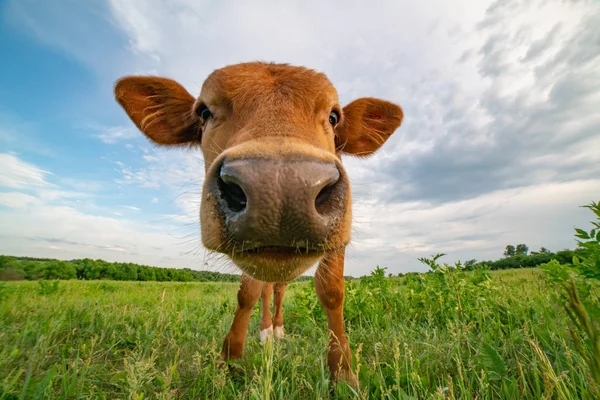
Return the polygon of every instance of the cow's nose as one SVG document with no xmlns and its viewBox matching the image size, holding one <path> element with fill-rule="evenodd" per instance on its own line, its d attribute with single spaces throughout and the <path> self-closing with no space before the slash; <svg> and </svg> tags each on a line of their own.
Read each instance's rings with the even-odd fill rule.
<svg viewBox="0 0 600 400">
<path fill-rule="evenodd" d="M 347 179 L 336 162 L 331 162 L 298 160 L 298 161 L 263 159 L 249 159 L 225 160 L 217 173 L 215 189 L 228 232 L 237 241 L 256 242 L 271 246 L 288 246 L 301 242 L 319 244 L 324 240 L 344 214 L 348 189 Z"/>
</svg>

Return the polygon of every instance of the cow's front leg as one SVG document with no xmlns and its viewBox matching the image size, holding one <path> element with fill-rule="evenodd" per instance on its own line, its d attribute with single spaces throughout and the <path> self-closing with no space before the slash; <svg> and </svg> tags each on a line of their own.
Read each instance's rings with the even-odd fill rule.
<svg viewBox="0 0 600 400">
<path fill-rule="evenodd" d="M 353 387 L 357 387 L 357 377 L 352 373 L 351 364 L 351 352 L 344 332 L 343 315 L 344 289 L 344 279 L 343 275 L 344 265 L 344 251 L 328 254 L 320 263 L 315 275 L 315 287 L 317 295 L 326 312 L 328 322 L 329 338 L 328 363 L 333 380 L 336 381 L 338 377 L 347 382 Z"/>
<path fill-rule="evenodd" d="M 273 320 L 273 324 L 274 334 L 275 338 L 280 339 L 284 338 L 283 319 L 283 301 L 285 293 L 288 283 L 279 283 L 274 284 L 274 308 L 275 308 Z"/>
<path fill-rule="evenodd" d="M 253 279 L 246 275 L 242 275 L 242 279 L 238 293 L 238 304 L 232 325 L 225 339 L 221 353 L 221 357 L 225 360 L 236 359 L 242 356 L 243 350 L 248 328 L 249 321 L 254 307 L 261 295 L 264 284 L 263 282 Z"/>
<path fill-rule="evenodd" d="M 272 338 L 273 334 L 273 324 L 271 316 L 271 309 L 270 305 L 271 301 L 271 295 L 273 291 L 273 283 L 264 283 L 261 296 L 262 310 L 262 314 L 261 321 L 259 326 L 260 330 L 260 339 L 263 344 Z"/>
</svg>

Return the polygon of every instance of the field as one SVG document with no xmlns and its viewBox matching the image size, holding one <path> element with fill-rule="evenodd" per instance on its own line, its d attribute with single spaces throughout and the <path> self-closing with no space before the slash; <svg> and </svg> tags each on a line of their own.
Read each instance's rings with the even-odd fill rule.
<svg viewBox="0 0 600 400">
<path fill-rule="evenodd" d="M 390 278 L 379 267 L 368 277 L 347 283 L 345 311 L 346 325 L 360 381 L 358 393 L 341 383 L 334 388 L 329 381 L 325 356 L 327 340 L 325 317 L 309 281 L 291 284 L 284 303 L 286 337 L 263 348 L 258 337 L 259 307 L 252 319 L 244 357 L 227 369 L 219 367 L 218 356 L 223 338 L 232 320 L 237 283 L 122 282 L 108 281 L 45 281 L 0 283 L 0 399 L 53 398 L 211 398 L 294 399 L 317 398 L 454 399 L 529 398 L 597 398 L 599 392 L 583 359 L 573 350 L 568 333 L 568 320 L 563 308 L 557 304 L 555 290 L 538 269 L 499 271 L 450 271 Z"/>
</svg>

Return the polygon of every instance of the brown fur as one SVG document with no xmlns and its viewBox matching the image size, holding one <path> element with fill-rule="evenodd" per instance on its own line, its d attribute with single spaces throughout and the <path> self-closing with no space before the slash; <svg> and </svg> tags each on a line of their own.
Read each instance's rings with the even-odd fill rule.
<svg viewBox="0 0 600 400">
<path fill-rule="evenodd" d="M 253 307 L 261 296 L 263 309 L 261 329 L 283 326 L 282 304 L 286 283 L 319 261 L 315 279 L 315 290 L 327 314 L 330 337 L 328 361 L 333 378 L 341 377 L 354 384 L 356 380 L 351 370 L 351 353 L 343 329 L 344 269 L 344 248 L 350 241 L 351 199 L 348 181 L 341 163 L 341 155 L 370 156 L 380 148 L 400 125 L 403 117 L 401 108 L 387 101 L 371 98 L 358 99 L 341 108 L 336 91 L 325 75 L 306 68 L 287 65 L 256 62 L 229 66 L 215 71 L 204 81 L 199 99 L 194 99 L 181 85 L 169 79 L 154 77 L 124 77 L 115 86 L 115 97 L 135 124 L 150 139 L 161 146 L 200 145 L 204 156 L 206 172 L 200 216 L 203 242 L 207 249 L 229 255 L 244 273 L 238 294 L 238 305 L 232 326 L 224 341 L 222 356 L 226 361 L 242 355 L 248 324 Z M 214 183 L 225 160 L 271 160 L 278 163 L 300 161 L 314 169 L 315 163 L 336 165 L 344 182 L 344 199 L 334 204 L 340 217 L 334 219 L 331 233 L 320 237 L 319 250 L 306 255 L 269 253 L 251 256 L 239 250 L 249 243 L 235 243 L 228 234 L 219 204 L 215 198 Z M 203 122 L 196 110 L 208 106 L 214 117 Z M 338 112 L 340 119 L 334 127 L 328 121 L 331 112 Z M 275 314 L 271 321 L 270 298 L 274 289 L 275 293 Z M 267 161 L 266 167 L 269 174 L 273 168 Z M 273 191 L 278 196 L 286 191 Z"/>
</svg>

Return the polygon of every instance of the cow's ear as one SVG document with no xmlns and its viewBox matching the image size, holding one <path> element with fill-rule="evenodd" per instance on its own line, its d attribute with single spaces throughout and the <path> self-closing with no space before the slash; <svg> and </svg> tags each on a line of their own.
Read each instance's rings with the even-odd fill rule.
<svg viewBox="0 0 600 400">
<path fill-rule="evenodd" d="M 390 102 L 374 98 L 361 98 L 352 102 L 342 109 L 344 115 L 342 123 L 335 129 L 336 141 L 336 148 L 343 153 L 359 156 L 369 156 L 378 150 L 387 140 L 401 124 L 403 117 L 403 112 L 400 107 Z"/>
<path fill-rule="evenodd" d="M 130 76 L 119 79 L 114 88 L 115 98 L 138 128 L 150 139 L 156 144 L 168 146 L 200 143 L 202 134 L 200 120 L 194 111 L 195 99 L 179 83 L 166 78 L 146 76 Z"/>
</svg>

